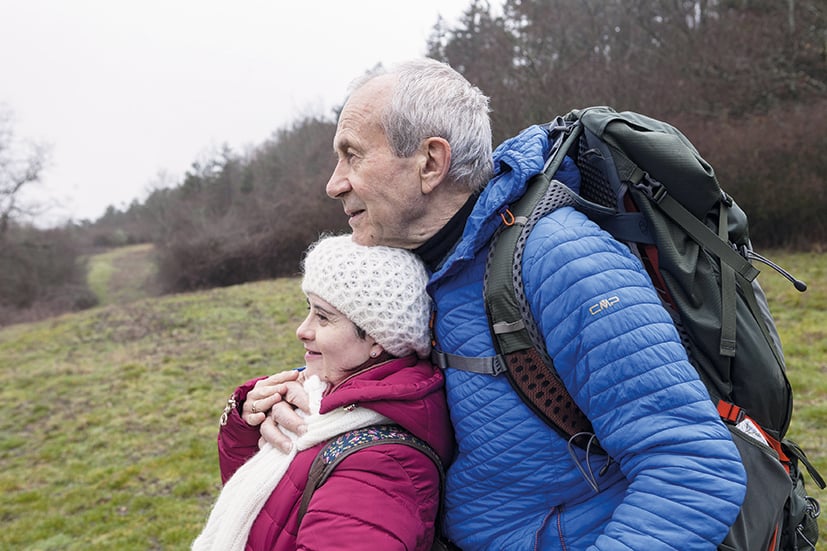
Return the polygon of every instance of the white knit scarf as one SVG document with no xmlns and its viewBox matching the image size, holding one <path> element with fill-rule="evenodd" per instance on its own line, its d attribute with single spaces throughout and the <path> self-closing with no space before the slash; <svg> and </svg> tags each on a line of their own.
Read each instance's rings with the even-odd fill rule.
<svg viewBox="0 0 827 551">
<path fill-rule="evenodd" d="M 243 551 L 253 522 L 279 482 L 297 453 L 345 432 L 367 426 L 390 422 L 388 418 L 368 409 L 356 408 L 350 411 L 340 408 L 325 414 L 319 414 L 321 399 L 326 386 L 317 376 L 312 376 L 304 384 L 310 403 L 310 414 L 305 417 L 308 431 L 300 437 L 279 427 L 295 443 L 290 453 L 285 453 L 266 442 L 257 453 L 236 471 L 223 488 L 212 510 L 206 525 L 202 532 L 192 544 L 192 551 Z"/>
</svg>

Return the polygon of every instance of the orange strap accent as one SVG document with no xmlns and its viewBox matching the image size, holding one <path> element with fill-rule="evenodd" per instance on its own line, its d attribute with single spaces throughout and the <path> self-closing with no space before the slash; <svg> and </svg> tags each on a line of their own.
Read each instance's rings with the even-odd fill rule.
<svg viewBox="0 0 827 551">
<path fill-rule="evenodd" d="M 774 532 L 770 542 L 770 546 L 767 551 L 775 551 L 776 549 L 776 543 L 778 539 L 778 534 L 779 526 L 780 525 L 776 524 Z"/>
<path fill-rule="evenodd" d="M 733 424 L 737 424 L 746 418 L 750 419 L 757 430 L 761 432 L 771 448 L 778 454 L 780 462 L 789 474 L 790 468 L 791 462 L 788 455 L 785 453 L 781 444 L 778 440 L 769 434 L 754 420 L 750 418 L 743 409 L 736 405 L 724 400 L 719 400 L 717 407 L 718 413 L 722 419 Z"/>
<path fill-rule="evenodd" d="M 504 211 L 500 212 L 501 219 L 502 219 L 505 226 L 512 226 L 515 222 L 515 216 L 507 207 Z"/>
<path fill-rule="evenodd" d="M 719 400 L 717 407 L 718 412 L 721 418 L 731 423 L 736 424 L 742 420 L 745 416 L 743 409 L 736 405 L 724 400 Z"/>
</svg>

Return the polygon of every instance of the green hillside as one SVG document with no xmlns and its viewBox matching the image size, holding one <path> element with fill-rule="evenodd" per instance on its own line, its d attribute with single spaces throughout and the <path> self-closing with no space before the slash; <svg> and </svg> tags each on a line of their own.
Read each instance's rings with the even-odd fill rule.
<svg viewBox="0 0 827 551">
<path fill-rule="evenodd" d="M 215 446 L 218 417 L 231 390 L 245 379 L 299 365 L 303 354 L 293 334 L 306 309 L 296 279 L 282 279 L 197 293 L 112 303 L 96 309 L 39 322 L 0 328 L 0 398 L 4 414 L 0 420 L 0 515 L 0 549 L 62 550 L 83 549 L 185 549 L 201 527 L 220 487 Z M 820 469 L 827 474 L 827 312 L 827 256 L 778 254 L 771 256 L 810 284 L 810 291 L 800 295 L 786 281 L 766 270 L 762 277 L 785 343 L 790 378 L 796 391 L 796 414 L 791 431 Z M 124 288 L 110 296 L 131 296 Z M 827 492 L 819 493 L 823 505 L 827 505 Z"/>
<path fill-rule="evenodd" d="M 89 287 L 96 296 L 101 306 L 113 303 L 124 303 L 154 295 L 156 290 L 156 286 L 153 279 L 156 273 L 154 261 L 154 249 L 152 244 L 140 244 L 131 246 L 116 248 L 108 252 L 96 255 L 89 259 L 88 278 Z"/>
<path fill-rule="evenodd" d="M 0 421 L 0 513 L 4 528 L 0 533 L 0 549 L 184 549 L 197 533 L 219 488 L 215 444 L 218 416 L 234 387 L 250 377 L 300 365 L 303 353 L 293 334 L 306 309 L 296 280 L 285 279 L 204 292 L 114 305 L 33 324 L 13 326 L 0 330 L 0 398 L 5 413 Z"/>
</svg>

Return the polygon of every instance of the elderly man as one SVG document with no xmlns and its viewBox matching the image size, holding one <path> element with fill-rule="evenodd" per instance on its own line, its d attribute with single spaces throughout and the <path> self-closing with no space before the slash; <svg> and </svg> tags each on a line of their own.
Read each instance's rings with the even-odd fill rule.
<svg viewBox="0 0 827 551">
<path fill-rule="evenodd" d="M 462 549 L 632 549 L 716 549 L 738 514 L 745 490 L 745 476 L 738 452 L 687 357 L 674 328 L 638 259 L 574 208 L 564 207 L 549 213 L 536 224 L 524 248 L 523 279 L 529 305 L 562 382 L 591 421 L 596 437 L 611 459 L 582 450 L 553 431 L 524 404 L 505 377 L 467 371 L 449 363 L 445 371 L 447 396 L 459 451 L 448 471 L 444 528 L 447 537 Z M 550 146 L 546 132 L 534 126 L 502 144 L 492 155 L 487 98 L 449 66 L 432 60 L 415 60 L 357 80 L 340 116 L 334 142 L 338 163 L 327 185 L 328 196 L 341 201 L 357 243 L 403 247 L 419 254 L 431 270 L 429 290 L 435 302 L 434 337 L 440 349 L 454 356 L 483 357 L 495 355 L 483 301 L 483 280 L 487 251 L 503 210 L 524 193 L 526 181 L 541 170 Z M 300 390 L 287 381 L 283 398 L 261 430 L 264 438 L 285 445 L 276 424 L 302 430 L 289 405 L 304 406 Z M 580 178 L 576 166 L 566 161 L 555 178 L 576 189 Z M 588 307 L 606 297 L 619 298 L 609 315 L 591 316 Z"/>
</svg>

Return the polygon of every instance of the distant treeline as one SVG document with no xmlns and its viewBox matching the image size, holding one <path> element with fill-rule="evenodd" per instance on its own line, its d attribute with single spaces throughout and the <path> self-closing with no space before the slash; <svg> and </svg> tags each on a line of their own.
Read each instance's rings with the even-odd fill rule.
<svg viewBox="0 0 827 551">
<path fill-rule="evenodd" d="M 595 105 L 610 105 L 619 110 L 633 110 L 668 121 L 683 131 L 715 169 L 721 185 L 749 215 L 754 245 L 819 250 L 827 241 L 827 154 L 827 5 L 821 0 L 719 0 L 715 1 L 589 0 L 508 0 L 492 9 L 487 2 L 472 0 L 463 17 L 455 25 L 437 21 L 427 45 L 429 56 L 448 62 L 490 96 L 496 144 L 534 123 L 544 123 L 572 109 Z M 326 197 L 323 188 L 335 164 L 332 149 L 336 110 L 328 116 L 308 116 L 274 133 L 268 141 L 241 155 L 226 148 L 194 163 L 182 181 L 155 190 L 145 199 L 122 210 L 111 207 L 98 221 L 79 223 L 65 230 L 89 246 L 105 247 L 147 241 L 156 244 L 160 283 L 168 293 L 296 274 L 303 249 L 322 231 L 344 231 L 348 228 L 340 204 Z"/>
</svg>

